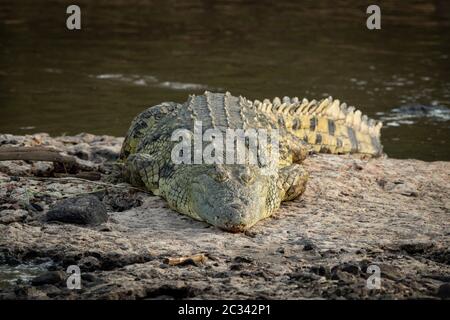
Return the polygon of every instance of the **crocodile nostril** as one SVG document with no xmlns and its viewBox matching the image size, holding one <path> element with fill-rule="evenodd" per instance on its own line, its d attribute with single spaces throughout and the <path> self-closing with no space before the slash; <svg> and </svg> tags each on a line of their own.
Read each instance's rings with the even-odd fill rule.
<svg viewBox="0 0 450 320">
<path fill-rule="evenodd" d="M 240 176 L 241 180 L 245 183 L 249 183 L 251 182 L 253 177 L 252 176 L 250 173 L 242 173 Z"/>
<path fill-rule="evenodd" d="M 237 203 L 232 203 L 234 204 L 230 204 L 230 207 L 234 209 L 238 210 L 242 208 L 242 205 L 241 205 Z"/>
</svg>

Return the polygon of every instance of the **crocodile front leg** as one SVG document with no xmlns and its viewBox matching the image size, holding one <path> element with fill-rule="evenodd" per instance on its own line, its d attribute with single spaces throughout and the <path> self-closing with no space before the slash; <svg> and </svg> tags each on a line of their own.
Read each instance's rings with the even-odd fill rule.
<svg viewBox="0 0 450 320">
<path fill-rule="evenodd" d="M 160 168 L 157 161 L 154 156 L 147 154 L 139 153 L 130 155 L 127 159 L 126 166 L 126 174 L 131 184 L 143 187 L 157 195 L 159 176 L 159 172 Z"/>
<path fill-rule="evenodd" d="M 279 176 L 277 184 L 280 191 L 280 197 L 283 201 L 287 201 L 295 199 L 299 196 L 304 192 L 306 187 L 306 183 L 308 179 L 308 174 L 302 166 L 298 164 L 294 164 L 284 167 L 279 170 Z"/>
</svg>

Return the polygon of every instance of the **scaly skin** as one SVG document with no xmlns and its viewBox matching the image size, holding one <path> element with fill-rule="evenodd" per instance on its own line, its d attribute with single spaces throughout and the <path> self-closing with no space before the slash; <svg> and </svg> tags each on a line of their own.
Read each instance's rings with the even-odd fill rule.
<svg viewBox="0 0 450 320">
<path fill-rule="evenodd" d="M 148 108 L 134 119 L 123 145 L 120 158 L 124 165 L 124 175 L 131 184 L 142 187 L 166 199 L 171 208 L 183 214 L 232 232 L 244 231 L 259 221 L 269 216 L 279 207 L 281 202 L 294 199 L 304 192 L 308 176 L 300 163 L 310 151 L 340 154 L 345 153 L 355 153 L 377 156 L 382 155 L 382 147 L 380 143 L 380 131 L 382 124 L 369 119 L 345 104 L 340 104 L 339 100 L 325 99 L 320 102 L 287 98 L 259 101 L 250 101 L 242 97 L 234 97 L 228 92 L 224 94 L 205 92 L 204 96 L 192 96 L 183 104 L 167 102 Z M 194 130 L 194 121 L 202 121 L 203 130 L 216 129 L 225 134 L 225 129 L 266 129 L 269 133 L 275 129 L 279 131 L 279 161 L 277 166 L 269 166 L 261 164 L 213 164 L 175 164 L 171 158 L 171 153 L 178 141 L 171 141 L 172 133 L 178 129 Z"/>
</svg>

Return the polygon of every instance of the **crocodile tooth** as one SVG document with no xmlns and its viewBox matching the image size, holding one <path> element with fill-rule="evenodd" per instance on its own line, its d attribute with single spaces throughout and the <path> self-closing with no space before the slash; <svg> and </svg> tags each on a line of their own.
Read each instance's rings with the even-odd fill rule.
<svg viewBox="0 0 450 320">
<path fill-rule="evenodd" d="M 296 104 L 299 102 L 299 98 L 298 97 L 294 97 L 291 99 L 291 103 Z"/>
<path fill-rule="evenodd" d="M 281 101 L 279 97 L 275 97 L 273 100 L 273 105 L 276 107 L 280 105 L 281 105 Z"/>
<path fill-rule="evenodd" d="M 361 126 L 362 118 L 361 120 L 362 112 L 359 110 L 358 110 L 354 112 L 353 125 L 353 126 L 355 130 L 359 130 Z"/>
<path fill-rule="evenodd" d="M 284 103 L 289 104 L 290 102 L 290 98 L 288 96 L 284 96 L 282 100 L 283 102 Z"/>
<path fill-rule="evenodd" d="M 254 104 L 255 108 L 259 109 L 262 103 L 260 102 L 262 101 L 256 100 L 255 99 Z"/>
</svg>

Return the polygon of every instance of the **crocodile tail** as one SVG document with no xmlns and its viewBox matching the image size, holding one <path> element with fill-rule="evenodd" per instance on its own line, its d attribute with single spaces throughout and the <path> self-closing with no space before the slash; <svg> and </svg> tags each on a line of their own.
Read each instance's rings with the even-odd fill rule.
<svg viewBox="0 0 450 320">
<path fill-rule="evenodd" d="M 376 156 L 381 156 L 383 153 L 383 148 L 380 141 L 380 134 L 382 123 L 369 118 L 358 110 L 351 106 L 347 107 L 346 103 L 342 103 L 337 99 L 333 100 L 332 97 L 327 98 L 320 101 L 303 99 L 301 102 L 296 98 L 291 99 L 285 96 L 283 99 L 275 98 L 268 107 L 267 99 L 263 103 L 255 101 L 255 107 L 265 110 L 269 108 L 274 115 L 282 116 L 284 124 L 288 131 L 309 144 L 314 151 L 318 152 L 338 154 L 351 153 L 355 153 Z"/>
</svg>

